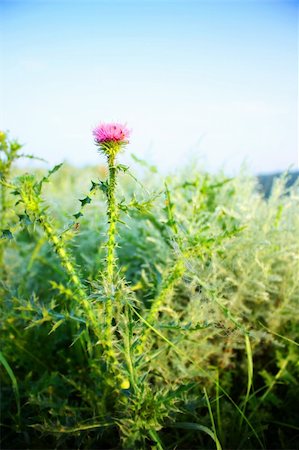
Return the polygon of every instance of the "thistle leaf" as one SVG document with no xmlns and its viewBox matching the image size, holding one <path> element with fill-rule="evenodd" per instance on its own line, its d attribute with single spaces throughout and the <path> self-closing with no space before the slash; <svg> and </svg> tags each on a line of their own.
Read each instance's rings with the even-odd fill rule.
<svg viewBox="0 0 299 450">
<path fill-rule="evenodd" d="M 87 196 L 83 199 L 79 199 L 79 200 L 81 203 L 81 204 L 83 208 L 86 204 L 90 204 L 91 202 L 91 198 L 88 196 Z"/>
</svg>

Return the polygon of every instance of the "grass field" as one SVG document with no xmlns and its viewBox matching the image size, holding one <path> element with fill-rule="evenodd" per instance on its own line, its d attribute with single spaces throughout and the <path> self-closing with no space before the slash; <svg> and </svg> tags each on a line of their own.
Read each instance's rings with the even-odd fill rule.
<svg viewBox="0 0 299 450">
<path fill-rule="evenodd" d="M 287 176 L 277 179 L 267 200 L 260 191 L 255 178 L 245 173 L 230 179 L 223 174 L 211 175 L 192 165 L 169 177 L 162 177 L 155 168 L 140 162 L 142 173 L 139 181 L 121 161 L 121 153 L 108 172 L 103 156 L 99 160 L 100 166 L 83 169 L 68 166 L 56 167 L 51 171 L 37 170 L 28 173 L 13 166 L 23 149 L 3 132 L 0 136 L 1 224 L 0 256 L 1 334 L 1 449 L 297 449 L 299 445 L 298 383 L 299 223 L 299 183 L 287 188 Z"/>
</svg>

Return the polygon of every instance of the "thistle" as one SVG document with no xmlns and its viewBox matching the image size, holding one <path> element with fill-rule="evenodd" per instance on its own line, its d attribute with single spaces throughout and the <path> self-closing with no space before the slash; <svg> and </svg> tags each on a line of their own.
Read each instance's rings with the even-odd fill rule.
<svg viewBox="0 0 299 450">
<path fill-rule="evenodd" d="M 93 130 L 96 145 L 99 147 L 100 152 L 106 156 L 109 174 L 106 184 L 107 207 L 108 227 L 108 236 L 106 244 L 106 268 L 105 272 L 106 284 L 106 300 L 105 307 L 106 311 L 105 320 L 105 343 L 108 348 L 108 353 L 112 356 L 113 352 L 112 347 L 112 331 L 111 331 L 114 307 L 113 303 L 115 288 L 116 251 L 116 238 L 118 215 L 118 207 L 115 195 L 117 180 L 116 176 L 117 172 L 116 158 L 119 152 L 129 143 L 128 139 L 130 135 L 130 131 L 125 126 L 118 123 L 104 124 L 102 123 Z"/>
<path fill-rule="evenodd" d="M 114 272 L 116 260 L 115 253 L 116 224 L 118 217 L 118 211 L 115 197 L 116 183 L 116 173 L 117 169 L 116 164 L 116 156 L 128 142 L 130 131 L 123 125 L 115 123 L 110 124 L 101 124 L 92 131 L 95 138 L 95 142 L 99 147 L 100 151 L 107 157 L 107 161 L 109 172 L 109 177 L 107 185 L 107 198 L 108 206 L 107 211 L 109 227 L 108 231 L 107 252 L 107 280 L 108 284 L 114 284 Z"/>
</svg>

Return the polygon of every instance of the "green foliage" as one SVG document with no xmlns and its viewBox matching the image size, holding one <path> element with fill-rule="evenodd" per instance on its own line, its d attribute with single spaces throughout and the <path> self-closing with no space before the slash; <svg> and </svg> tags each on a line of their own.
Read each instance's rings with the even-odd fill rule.
<svg viewBox="0 0 299 450">
<path fill-rule="evenodd" d="M 108 170 L 98 167 L 81 170 L 59 165 L 48 172 L 37 170 L 30 175 L 10 168 L 21 147 L 1 133 L 1 188 L 6 200 L 2 203 L 1 254 L 1 343 L 0 365 L 2 398 L 1 405 L 2 447 L 9 449 L 40 448 L 74 449 L 118 448 L 147 449 L 200 448 L 237 448 L 241 449 L 274 448 L 296 449 L 298 441 L 298 326 L 295 321 L 299 295 L 298 259 L 299 249 L 298 184 L 288 189 L 286 176 L 277 180 L 268 201 L 257 190 L 256 180 L 243 174 L 230 180 L 221 174 L 213 176 L 195 168 L 163 180 L 154 168 L 135 158 L 151 175 L 144 174 L 146 189 L 140 185 L 127 167 L 108 158 Z"/>
</svg>

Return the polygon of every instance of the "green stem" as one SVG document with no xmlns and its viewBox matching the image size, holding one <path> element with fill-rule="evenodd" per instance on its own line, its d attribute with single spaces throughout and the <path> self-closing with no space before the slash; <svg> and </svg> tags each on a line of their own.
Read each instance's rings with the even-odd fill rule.
<svg viewBox="0 0 299 450">
<path fill-rule="evenodd" d="M 69 256 L 44 214 L 39 214 L 39 221 L 50 243 L 55 250 L 60 260 L 61 264 L 66 271 L 75 290 L 74 300 L 82 305 L 88 319 L 89 323 L 92 327 L 93 331 L 99 340 L 101 337 L 101 330 L 92 306 L 88 300 L 84 287 Z M 87 334 L 87 347 L 91 349 L 91 342 Z M 80 338 L 81 345 L 84 353 L 85 348 L 84 341 Z M 72 332 L 74 333 L 77 331 L 73 325 Z M 82 356 L 81 350 L 79 356 Z"/>
<path fill-rule="evenodd" d="M 50 243 L 51 243 L 59 257 L 62 265 L 66 271 L 69 277 L 71 282 L 76 290 L 76 292 L 81 299 L 86 297 L 83 286 L 69 257 L 66 251 L 62 245 L 59 239 L 54 232 L 50 224 L 44 215 L 40 215 L 39 218 L 40 223 L 46 234 Z"/>
<path fill-rule="evenodd" d="M 7 188 L 2 183 L 1 185 L 1 214 L 0 231 L 4 229 L 6 226 L 6 219 L 7 203 L 6 192 Z M 0 243 L 0 267 L 2 271 L 3 278 L 6 278 L 6 268 L 4 262 L 4 241 L 3 239 Z M 5 171 L 3 176 L 1 181 L 5 181 L 7 176 L 7 171 Z"/>
<path fill-rule="evenodd" d="M 5 221 L 6 207 L 6 187 L 3 185 L 1 185 L 1 225 L 0 225 L 2 230 L 3 229 L 5 225 Z"/>
<path fill-rule="evenodd" d="M 59 239 L 54 232 L 50 224 L 44 215 L 39 215 L 39 221 L 47 236 L 49 241 L 55 250 L 59 258 L 60 258 L 61 264 L 66 271 L 75 289 L 74 299 L 81 303 L 93 328 L 94 333 L 99 337 L 101 334 L 99 330 L 99 324 L 94 313 L 92 306 L 88 301 L 84 286 L 81 282 L 76 270 L 70 258 L 65 249 L 61 243 Z"/>
<path fill-rule="evenodd" d="M 113 339 L 112 324 L 114 305 L 113 303 L 115 291 L 115 277 L 116 257 L 115 253 L 116 243 L 116 227 L 118 214 L 115 194 L 116 184 L 116 171 L 115 160 L 116 156 L 114 152 L 112 152 L 107 155 L 107 159 L 109 171 L 109 175 L 107 195 L 107 201 L 108 231 L 108 238 L 106 246 L 107 250 L 106 264 L 106 292 L 107 296 L 105 304 L 105 343 L 110 361 L 114 367 L 117 363 L 117 359 L 114 353 L 113 345 L 112 341 Z"/>
<path fill-rule="evenodd" d="M 108 198 L 108 210 L 107 210 L 109 226 L 108 230 L 107 253 L 107 280 L 113 291 L 114 277 L 116 262 L 115 250 L 116 244 L 116 234 L 117 212 L 117 208 L 115 196 L 116 182 L 116 174 L 115 159 L 115 155 L 108 155 L 109 177 L 109 183 L 107 196 Z"/>
</svg>

